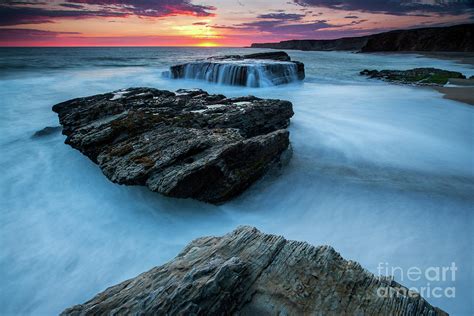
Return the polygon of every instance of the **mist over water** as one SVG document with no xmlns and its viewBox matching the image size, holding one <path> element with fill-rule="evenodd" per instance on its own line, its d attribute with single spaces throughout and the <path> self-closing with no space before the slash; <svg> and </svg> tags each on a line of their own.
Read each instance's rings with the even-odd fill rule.
<svg viewBox="0 0 474 316">
<path fill-rule="evenodd" d="M 396 85 L 370 80 L 357 74 L 362 69 L 402 69 L 427 66 L 459 71 L 469 76 L 474 75 L 474 69 L 463 65 L 411 55 L 370 55 L 339 52 L 289 52 L 292 59 L 305 62 L 306 78 L 303 83 L 261 88 L 235 87 L 211 84 L 203 81 L 165 79 L 160 75 L 170 65 L 212 55 L 259 52 L 253 49 L 129 48 L 72 49 L 0 49 L 0 164 L 2 172 L 0 179 L 0 314 L 57 314 L 65 308 L 85 301 L 106 288 L 170 260 L 192 239 L 202 236 L 223 234 L 242 224 L 252 225 L 264 231 L 317 245 L 330 244 L 347 259 L 355 260 L 375 274 L 380 262 L 405 269 L 449 266 L 454 261 L 458 269 L 455 280 L 431 282 L 430 286 L 456 287 L 455 298 L 425 296 L 430 303 L 454 315 L 472 315 L 473 254 L 474 150 L 474 107 L 444 99 L 435 90 Z M 294 156 L 286 167 L 268 175 L 236 199 L 219 206 L 188 200 L 167 198 L 143 188 L 116 185 L 107 180 L 98 167 L 77 151 L 64 144 L 64 136 L 58 134 L 32 140 L 31 135 L 46 126 L 58 126 L 57 115 L 50 110 L 53 104 L 72 98 L 106 92 L 132 86 L 147 86 L 161 89 L 198 88 L 231 96 L 252 94 L 261 97 L 286 99 L 293 102 L 295 114 L 289 127 Z M 428 280 L 413 281 L 397 279 L 406 286 L 425 287 Z"/>
</svg>

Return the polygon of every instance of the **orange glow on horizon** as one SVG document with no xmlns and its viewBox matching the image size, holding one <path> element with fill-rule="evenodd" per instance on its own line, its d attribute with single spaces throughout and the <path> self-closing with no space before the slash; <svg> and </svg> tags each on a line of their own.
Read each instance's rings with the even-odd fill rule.
<svg viewBox="0 0 474 316">
<path fill-rule="evenodd" d="M 203 42 L 199 43 L 192 46 L 201 47 L 218 47 L 223 46 L 219 44 L 214 42 Z"/>
</svg>

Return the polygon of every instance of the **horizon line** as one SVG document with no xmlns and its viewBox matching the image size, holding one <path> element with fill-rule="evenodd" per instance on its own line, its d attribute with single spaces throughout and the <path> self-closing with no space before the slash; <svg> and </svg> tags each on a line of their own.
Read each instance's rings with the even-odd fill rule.
<svg viewBox="0 0 474 316">
<path fill-rule="evenodd" d="M 76 46 L 72 45 L 64 46 L 59 45 L 49 46 L 3 46 L 0 45 L 0 48 L 155 48 L 159 47 L 168 48 L 204 48 L 208 49 L 215 48 L 252 48 L 249 46 L 205 46 L 191 45 L 187 46 L 183 45 L 177 46 L 155 45 L 125 45 L 121 46 L 117 45 L 80 45 Z"/>
</svg>

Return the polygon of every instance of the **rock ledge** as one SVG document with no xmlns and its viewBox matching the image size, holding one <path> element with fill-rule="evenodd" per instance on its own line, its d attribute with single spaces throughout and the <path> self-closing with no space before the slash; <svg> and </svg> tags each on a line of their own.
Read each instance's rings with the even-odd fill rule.
<svg viewBox="0 0 474 316">
<path fill-rule="evenodd" d="M 172 261 L 107 289 L 83 304 L 66 309 L 62 315 L 185 315 L 424 315 L 435 316 L 448 314 L 431 305 L 414 292 L 407 296 L 401 294 L 384 297 L 377 294 L 378 289 L 383 288 L 395 293 L 403 293 L 406 288 L 386 278 L 378 278 L 365 270 L 356 262 L 344 260 L 334 249 L 328 246 L 315 247 L 303 242 L 289 241 L 280 236 L 263 234 L 253 227 L 243 226 L 222 237 L 204 237 L 193 241 Z"/>
<path fill-rule="evenodd" d="M 165 76 L 168 76 L 173 79 L 188 79 L 203 80 L 215 83 L 222 84 L 254 87 L 258 87 L 285 84 L 304 79 L 305 75 L 304 64 L 298 61 L 292 61 L 290 57 L 287 53 L 282 51 L 278 52 L 268 52 L 243 55 L 236 55 L 216 56 L 205 59 L 172 66 L 169 72 L 164 72 Z"/>
<path fill-rule="evenodd" d="M 227 98 L 222 95 L 211 95 L 199 89 L 181 90 L 174 92 L 149 88 L 130 88 L 109 93 L 70 100 L 56 105 L 52 108 L 58 115 L 68 144 L 77 149 L 97 163 L 107 177 L 115 183 L 131 185 L 146 185 L 153 191 L 172 197 L 191 198 L 213 203 L 223 202 L 239 194 L 264 174 L 271 165 L 279 161 L 280 155 L 289 147 L 289 133 L 285 130 L 293 114 L 292 103 L 282 100 L 260 99 L 252 96 L 233 98 Z"/>
</svg>

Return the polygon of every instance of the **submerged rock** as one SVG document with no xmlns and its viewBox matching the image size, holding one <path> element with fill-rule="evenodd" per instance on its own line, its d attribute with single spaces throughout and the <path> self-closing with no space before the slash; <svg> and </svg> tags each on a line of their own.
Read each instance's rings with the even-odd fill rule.
<svg viewBox="0 0 474 316">
<path fill-rule="evenodd" d="M 177 65 L 170 67 L 169 76 L 173 79 L 197 79 L 222 84 L 256 87 L 277 85 L 284 84 L 304 79 L 305 75 L 303 63 L 296 61 L 292 61 L 289 55 L 284 52 L 267 52 L 245 55 L 230 55 L 213 57 L 203 60 Z"/>
<path fill-rule="evenodd" d="M 280 236 L 263 234 L 253 227 L 243 226 L 222 237 L 205 237 L 194 240 L 173 260 L 131 279 L 109 288 L 83 304 L 66 309 L 62 315 L 224 315 L 435 315 L 448 315 L 441 310 L 432 306 L 420 296 L 388 278 L 379 278 L 368 272 L 355 262 L 345 260 L 330 246 L 315 247 L 303 242 L 289 241 Z"/>
<path fill-rule="evenodd" d="M 289 146 L 289 133 L 285 130 L 293 114 L 291 102 L 280 100 L 261 99 L 251 96 L 227 99 L 224 95 L 211 95 L 199 89 L 170 91 L 147 88 L 130 88 L 109 93 L 71 100 L 53 106 L 63 127 L 63 134 L 67 135 L 66 143 L 77 149 L 99 165 L 105 175 L 115 183 L 133 185 L 146 185 L 153 191 L 172 197 L 191 198 L 214 203 L 223 202 L 240 193 L 263 175 Z"/>
<path fill-rule="evenodd" d="M 366 69 L 360 72 L 361 75 L 370 76 L 368 77 L 394 82 L 406 84 L 427 85 L 445 85 L 449 79 L 454 78 L 465 79 L 465 77 L 462 73 L 434 68 L 414 68 L 416 69 L 404 70 L 383 70 L 379 71 Z"/>
<path fill-rule="evenodd" d="M 62 127 L 61 126 L 57 126 L 51 127 L 52 126 L 48 126 L 44 128 L 35 132 L 32 136 L 33 138 L 37 138 L 51 135 L 60 131 L 61 131 Z"/>
</svg>

